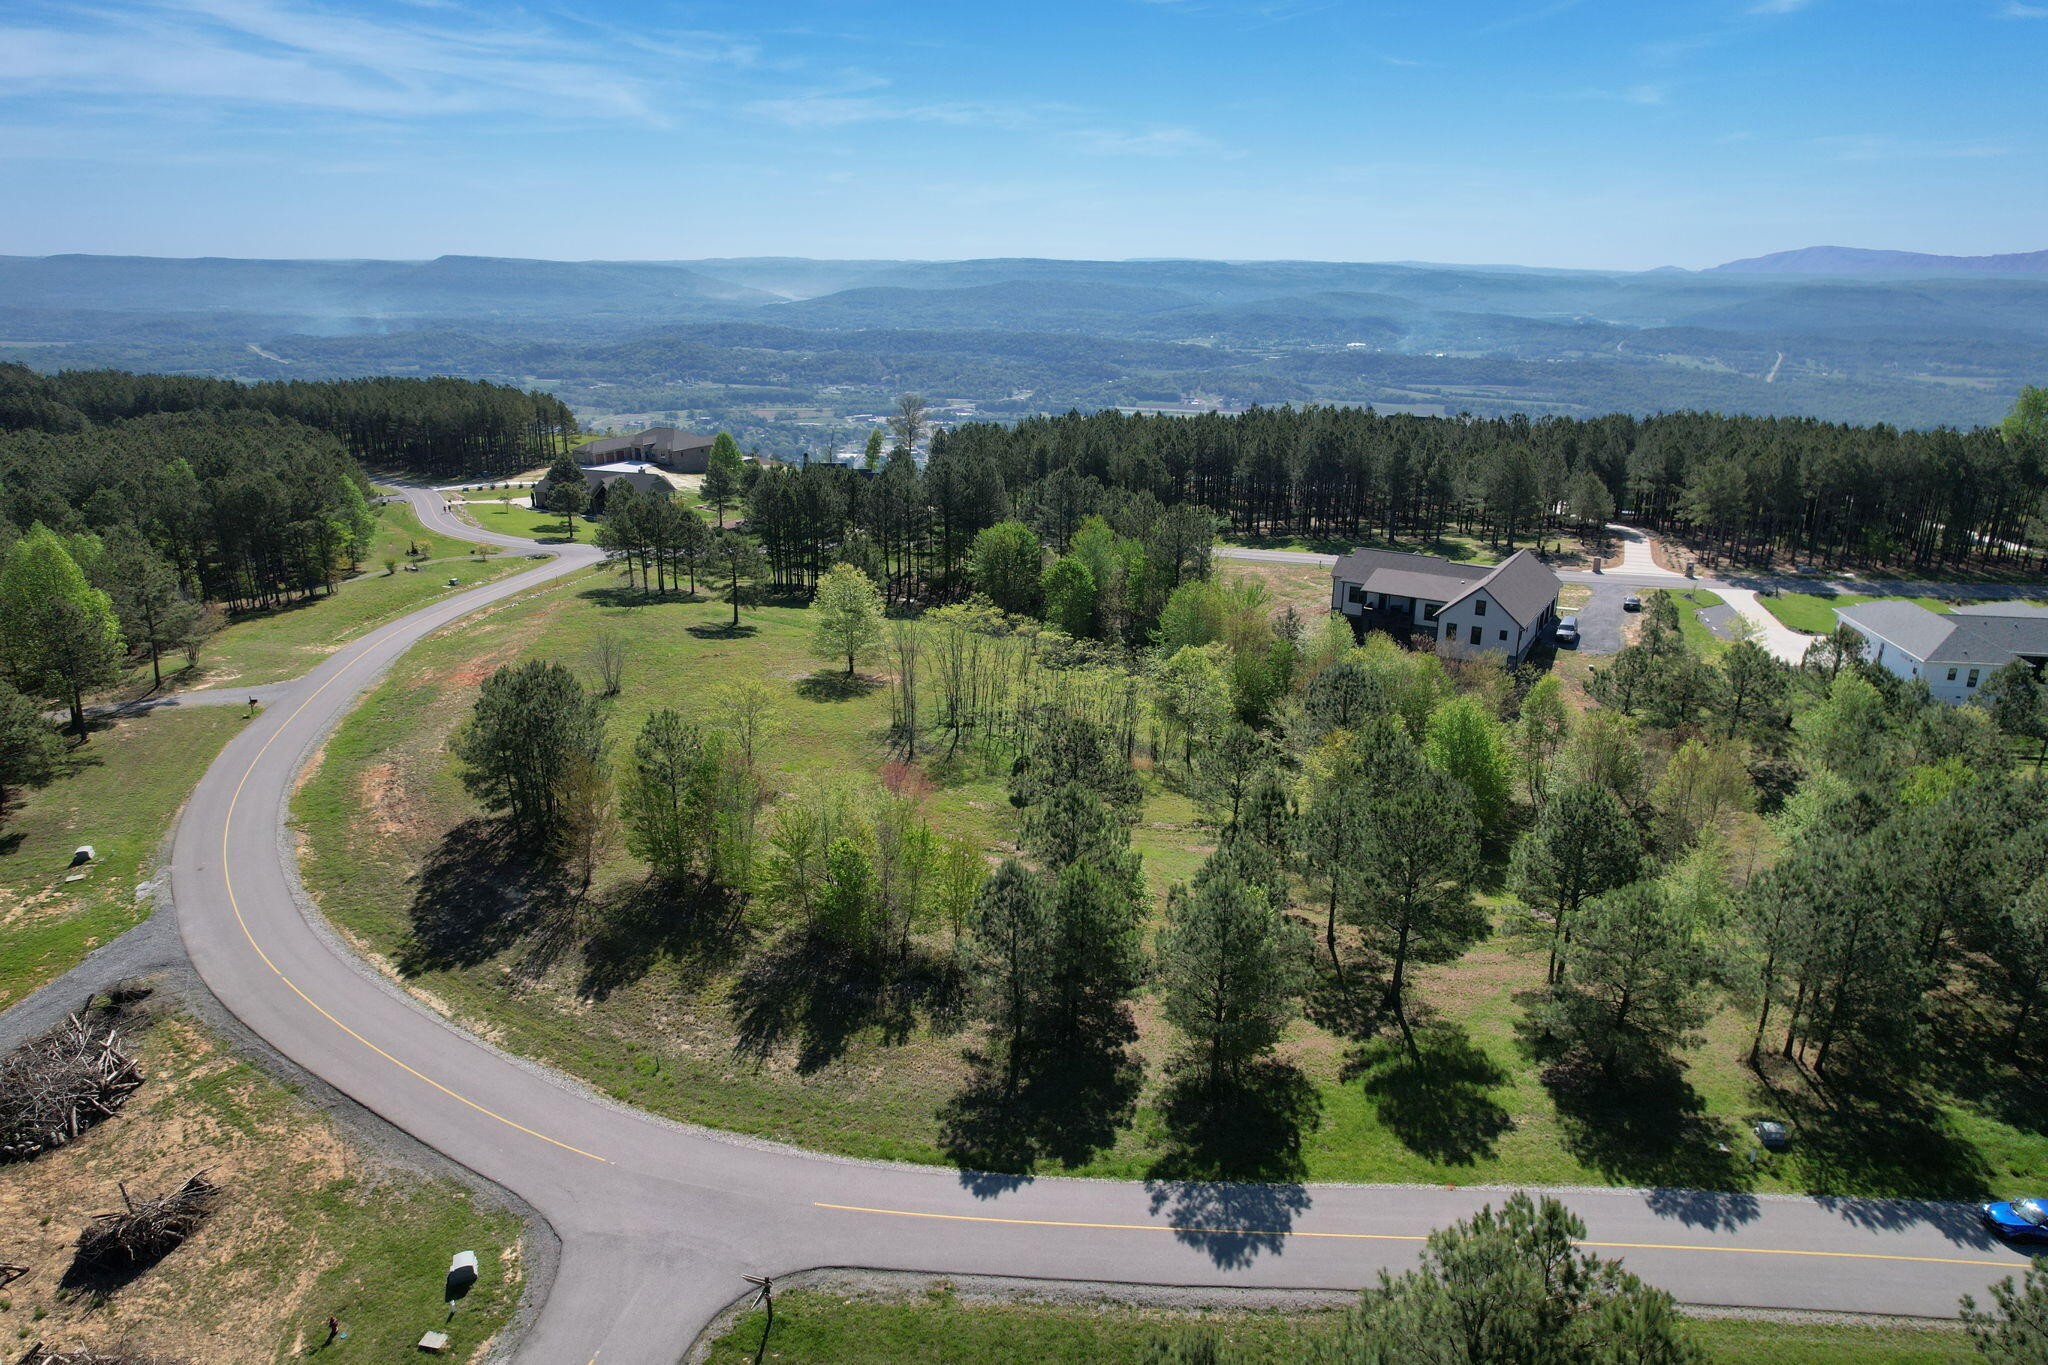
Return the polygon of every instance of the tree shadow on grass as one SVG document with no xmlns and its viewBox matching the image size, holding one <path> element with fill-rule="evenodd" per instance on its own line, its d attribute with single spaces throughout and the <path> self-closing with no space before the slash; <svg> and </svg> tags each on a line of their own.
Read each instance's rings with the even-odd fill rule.
<svg viewBox="0 0 2048 1365">
<path fill-rule="evenodd" d="M 751 937 L 741 913 L 744 903 L 717 890 L 649 878 L 613 889 L 595 903 L 590 914 L 591 931 L 581 950 L 584 972 L 579 988 L 582 997 L 599 1001 L 642 978 L 663 958 L 685 961 L 711 968 L 727 965 L 742 951 Z"/>
<path fill-rule="evenodd" d="M 417 877 L 410 911 L 411 931 L 398 953 L 397 964 L 403 975 L 474 966 L 498 955 L 538 928 L 567 896 L 558 868 L 546 860 L 534 857 L 523 840 L 502 822 L 478 818 L 465 821 L 448 832 L 424 862 Z"/>
<path fill-rule="evenodd" d="M 1759 1081 L 1776 1117 L 1789 1125 L 1793 1143 L 1788 1155 L 1807 1187 L 1843 1196 L 1980 1200 L 1990 1192 L 1991 1170 L 1975 1147 L 1957 1132 L 1951 1117 L 1923 1084 L 1888 1073 L 1882 1060 L 1874 1058 L 1858 1069 L 1845 1056 L 1831 1066 L 1824 1084 L 1806 1082 L 1803 1072 L 1787 1074 L 1788 1062 L 1766 1070 Z"/>
<path fill-rule="evenodd" d="M 1379 967 L 1377 960 L 1360 955 L 1342 955 L 1342 975 L 1334 969 L 1326 948 L 1322 946 L 1320 926 L 1316 926 L 1318 947 L 1314 962 L 1315 977 L 1304 1002 L 1304 1014 L 1313 1024 L 1336 1036 L 1362 1043 L 1375 1037 L 1387 1022 L 1383 1008 L 1384 986 L 1377 978 Z"/>
<path fill-rule="evenodd" d="M 849 676 L 842 671 L 821 670 L 800 681 L 795 688 L 797 694 L 807 700 L 819 702 L 842 702 L 862 699 L 875 691 L 880 685 L 876 680 L 859 674 Z"/>
<path fill-rule="evenodd" d="M 601 606 L 611 608 L 639 608 L 678 607 L 699 604 L 707 599 L 673 587 L 666 593 L 619 585 L 585 588 L 576 595 Z"/>
<path fill-rule="evenodd" d="M 1342 1080 L 1362 1079 L 1365 1094 L 1374 1103 L 1380 1122 L 1408 1149 L 1440 1165 L 1468 1165 L 1493 1156 L 1498 1138 L 1512 1126 L 1512 1117 L 1492 1093 L 1509 1082 L 1507 1073 L 1457 1025 L 1440 1021 L 1417 1031 L 1419 1058 L 1411 1058 L 1397 1038 L 1377 1038 L 1351 1051 L 1340 1074 Z"/>
<path fill-rule="evenodd" d="M 1131 1124 L 1142 1079 L 1142 1065 L 1127 1049 L 1137 1034 L 1126 1011 L 1085 1031 L 1088 1042 L 1078 1048 L 1042 1052 L 1021 1066 L 1015 1094 L 1009 1092 L 1007 1068 L 1002 1057 L 975 1050 L 966 1054 L 972 1070 L 968 1084 L 941 1110 L 941 1148 L 962 1171 L 1031 1174 L 1041 1162 L 1076 1167 L 1115 1144 L 1118 1131 Z M 977 1182 L 969 1187 L 983 1197 L 998 1192 L 1009 1182 L 991 1182 L 987 1188 Z"/>
<path fill-rule="evenodd" d="M 693 637 L 706 640 L 726 640 L 750 638 L 758 634 L 758 627 L 743 622 L 736 626 L 727 623 L 690 625 L 686 629 Z"/>
<path fill-rule="evenodd" d="M 1159 1101 L 1166 1128 L 1166 1149 L 1146 1176 L 1153 1212 L 1166 1211 L 1180 1241 L 1203 1252 L 1218 1268 L 1242 1268 L 1262 1253 L 1281 1254 L 1295 1219 L 1312 1203 L 1301 1183 L 1307 1172 L 1301 1149 L 1302 1135 L 1320 1125 L 1320 1107 L 1315 1087 L 1300 1070 L 1285 1062 L 1269 1061 L 1252 1065 L 1212 1095 L 1195 1068 L 1178 1066 Z"/>
<path fill-rule="evenodd" d="M 1976 986 L 1976 993 L 1940 993 L 1929 998 L 1932 1017 L 1926 1033 L 1927 1075 L 1939 1077 L 1943 1091 L 2012 1127 L 2034 1134 L 2048 1133 L 2048 1069 L 2042 1068 L 2038 1045 L 2023 1035 L 2015 1049 L 2012 1028 L 2013 1016 L 2004 1002 L 2008 985 L 1988 961 L 1974 958 L 1967 966 Z"/>
<path fill-rule="evenodd" d="M 1567 1153 L 1615 1183 L 1684 1191 L 1724 1191 L 1730 1197 L 1717 1207 L 1694 1209 L 1696 1215 L 1726 1226 L 1746 1222 L 1758 1215 L 1755 1200 L 1747 1192 L 1755 1177 L 1733 1149 L 1739 1136 L 1732 1122 L 1707 1114 L 1704 1100 L 1686 1078 L 1681 1064 L 1669 1059 L 1646 1064 L 1632 1074 L 1610 1075 L 1586 1060 L 1570 1055 L 1554 1058 L 1541 1074 L 1558 1114 Z M 1685 1216 L 1684 1202 L 1675 1200 L 1666 1211 Z"/>
<path fill-rule="evenodd" d="M 867 962 L 803 933 L 789 933 L 755 958 L 732 985 L 731 1006 L 737 1033 L 735 1051 L 758 1062 L 793 1044 L 798 1074 L 812 1074 L 842 1057 L 852 1037 L 873 1030 L 887 1046 L 906 1043 L 922 1022 L 944 1033 L 959 1027 L 963 1004 L 962 981 L 957 967 L 948 959 L 913 951 L 907 958 L 885 963 Z"/>
</svg>

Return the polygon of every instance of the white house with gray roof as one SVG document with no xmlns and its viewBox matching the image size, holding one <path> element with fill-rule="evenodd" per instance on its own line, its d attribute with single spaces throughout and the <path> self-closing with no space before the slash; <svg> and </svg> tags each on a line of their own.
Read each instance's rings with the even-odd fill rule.
<svg viewBox="0 0 2048 1365">
<path fill-rule="evenodd" d="M 1973 699 L 1994 671 L 2016 657 L 2024 660 L 2039 674 L 2048 663 L 2048 609 L 2013 603 L 1985 603 L 1939 614 L 1908 600 L 1880 600 L 1834 609 L 1838 620 L 1864 636 L 1866 661 L 1885 667 L 1901 678 L 1924 680 L 1935 698 L 1954 705 Z"/>
<path fill-rule="evenodd" d="M 1520 662 L 1554 625 L 1561 580 L 1530 551 L 1522 550 L 1495 566 L 1460 563 L 1433 556 L 1359 548 L 1340 558 L 1333 567 L 1332 609 L 1369 625 L 1393 626 L 1434 637 L 1439 655 L 1456 658 L 1491 652 L 1502 655 L 1509 664 Z"/>
</svg>

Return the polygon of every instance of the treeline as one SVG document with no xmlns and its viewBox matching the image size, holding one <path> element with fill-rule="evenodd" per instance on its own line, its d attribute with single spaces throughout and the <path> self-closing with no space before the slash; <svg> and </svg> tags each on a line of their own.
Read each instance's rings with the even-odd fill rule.
<svg viewBox="0 0 2048 1365">
<path fill-rule="evenodd" d="M 1066 509 L 1117 493 L 1209 507 L 1238 534 L 1289 533 L 1429 542 L 1454 529 L 1483 535 L 1503 547 L 1627 513 L 1632 520 L 1689 533 L 1738 558 L 1774 550 L 1805 560 L 1932 569 L 1985 563 L 2030 568 L 2044 565 L 2043 495 L 2048 489 L 2048 441 L 2022 429 L 1904 431 L 1799 420 L 1680 413 L 1644 418 L 1432 418 L 1329 407 L 1281 408 L 1182 418 L 1104 412 L 1024 421 L 1011 428 L 979 423 L 934 436 L 933 452 L 976 467 L 985 460 L 1007 494 L 1049 532 L 1076 520 Z"/>
<path fill-rule="evenodd" d="M 577 432 L 574 417 L 558 398 L 509 386 L 464 379 L 379 377 L 328 381 L 239 382 L 188 375 L 137 374 L 118 370 L 75 370 L 44 377 L 17 365 L 0 365 L 0 431 L 30 429 L 69 433 L 149 415 L 246 410 L 268 414 L 331 435 L 366 466 L 404 469 L 430 478 L 455 478 L 515 472 L 549 460 Z"/>
<path fill-rule="evenodd" d="M 66 535 L 85 534 L 109 543 L 138 539 L 171 568 L 187 596 L 240 609 L 267 606 L 328 589 L 366 549 L 372 528 L 367 482 L 340 443 L 329 435 L 263 412 L 228 410 L 157 414 L 97 424 L 72 432 L 22 431 L 0 434 L 0 537 L 11 538 L 39 524 Z"/>
</svg>

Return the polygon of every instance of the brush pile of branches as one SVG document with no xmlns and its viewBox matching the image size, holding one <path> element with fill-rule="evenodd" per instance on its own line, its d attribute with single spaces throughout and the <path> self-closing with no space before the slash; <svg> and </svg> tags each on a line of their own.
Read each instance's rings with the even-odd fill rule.
<svg viewBox="0 0 2048 1365">
<path fill-rule="evenodd" d="M 66 1024 L 28 1042 L 0 1060 L 0 1161 L 21 1160 L 65 1144 L 117 1110 L 144 1081 L 137 1063 L 120 1049 L 117 1032 L 110 1028 L 103 1034 L 89 1028 L 74 1014 Z"/>
<path fill-rule="evenodd" d="M 170 1194 L 137 1203 L 121 1185 L 125 1210 L 99 1214 L 78 1236 L 75 1265 L 96 1270 L 115 1270 L 152 1265 L 188 1238 L 215 1209 L 222 1192 L 203 1169 Z"/>
<path fill-rule="evenodd" d="M 185 1365 L 182 1361 L 163 1356 L 125 1351 L 107 1352 L 81 1349 L 66 1351 L 51 1350 L 38 1341 L 15 1365 Z"/>
</svg>

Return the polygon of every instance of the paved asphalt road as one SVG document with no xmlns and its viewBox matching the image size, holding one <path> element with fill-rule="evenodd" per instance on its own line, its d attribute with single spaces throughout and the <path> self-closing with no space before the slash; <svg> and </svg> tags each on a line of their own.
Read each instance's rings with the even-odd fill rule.
<svg viewBox="0 0 2048 1365">
<path fill-rule="evenodd" d="M 616 1107 L 563 1076 L 508 1057 L 418 1005 L 336 943 L 305 907 L 284 822 L 294 778 L 316 746 L 376 677 L 413 643 L 487 602 L 534 591 L 598 556 L 575 545 L 548 564 L 433 605 L 349 645 L 282 693 L 230 743 L 193 792 L 176 835 L 170 874 L 180 929 L 197 970 L 230 1010 L 280 1051 L 392 1123 L 529 1201 L 561 1236 L 557 1284 L 518 1356 L 545 1365 L 636 1365 L 677 1360 L 708 1319 L 747 1289 L 740 1276 L 833 1266 L 1155 1284 L 1353 1288 L 1410 1261 L 1428 1230 L 1469 1213 L 1501 1192 L 1433 1187 L 1202 1185 L 1014 1178 L 840 1160 L 687 1128 Z M 1591 1242 L 1690 1303 L 1941 1316 L 2025 1262 L 1982 1235 L 1967 1205 L 1591 1189 L 1565 1196 L 1589 1224 Z M 426 524 L 477 540 L 424 491 L 410 495 Z"/>
</svg>

